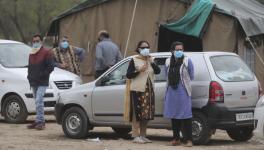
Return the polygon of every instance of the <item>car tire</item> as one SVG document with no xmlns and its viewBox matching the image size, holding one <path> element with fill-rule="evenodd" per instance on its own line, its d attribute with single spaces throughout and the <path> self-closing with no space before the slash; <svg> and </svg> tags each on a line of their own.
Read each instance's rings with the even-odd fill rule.
<svg viewBox="0 0 264 150">
<path fill-rule="evenodd" d="M 62 127 L 64 132 L 67 137 L 75 139 L 79 139 L 84 138 L 87 136 L 89 129 L 89 125 L 88 118 L 85 112 L 79 107 L 72 107 L 68 109 L 64 112 L 62 119 Z"/>
<path fill-rule="evenodd" d="M 112 127 L 112 130 L 119 135 L 126 135 L 131 132 L 131 128 L 120 128 Z"/>
<path fill-rule="evenodd" d="M 192 129 L 193 143 L 196 144 L 200 145 L 203 144 L 207 144 L 209 142 L 212 135 L 212 129 L 211 129 L 207 119 L 205 115 L 203 113 L 197 112 L 193 112 L 192 125 Z"/>
<path fill-rule="evenodd" d="M 240 128 L 235 128 L 227 130 L 226 131 L 230 138 L 236 141 L 247 141 L 252 138 L 253 134 L 253 128 L 251 127 L 242 127 Z"/>
<path fill-rule="evenodd" d="M 2 106 L 2 113 L 4 118 L 6 122 L 11 123 L 24 123 L 26 120 L 28 116 L 27 108 L 26 107 L 22 99 L 17 95 L 10 95 L 4 99 L 4 102 Z"/>
</svg>

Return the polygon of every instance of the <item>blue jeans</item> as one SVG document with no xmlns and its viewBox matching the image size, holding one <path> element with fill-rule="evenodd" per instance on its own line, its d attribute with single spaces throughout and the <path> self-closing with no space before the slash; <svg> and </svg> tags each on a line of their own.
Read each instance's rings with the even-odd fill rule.
<svg viewBox="0 0 264 150">
<path fill-rule="evenodd" d="M 39 86 L 31 88 L 33 89 L 33 95 L 35 100 L 36 108 L 36 117 L 35 122 L 43 122 L 43 123 L 45 122 L 44 113 L 44 100 L 43 102 L 44 97 L 47 87 L 48 86 Z"/>
</svg>

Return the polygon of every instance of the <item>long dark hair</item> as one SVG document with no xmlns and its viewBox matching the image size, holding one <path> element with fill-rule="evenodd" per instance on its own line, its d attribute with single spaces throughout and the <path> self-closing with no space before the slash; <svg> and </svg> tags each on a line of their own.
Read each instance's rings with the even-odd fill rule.
<svg viewBox="0 0 264 150">
<path fill-rule="evenodd" d="M 139 49 L 142 43 L 147 43 L 149 47 L 150 47 L 150 46 L 149 42 L 145 40 L 140 40 L 142 41 L 139 41 L 135 50 L 138 54 L 139 52 L 140 54 Z"/>
<path fill-rule="evenodd" d="M 170 63 L 168 75 L 168 86 L 169 84 L 172 88 L 176 89 L 178 86 L 180 79 L 180 68 L 183 62 L 184 56 L 180 58 L 178 58 L 176 59 L 173 53 L 175 49 L 175 47 L 178 45 L 182 45 L 183 47 L 183 43 L 178 41 L 174 42 L 171 45 L 170 51 L 172 52 L 172 55 L 170 59 Z"/>
</svg>

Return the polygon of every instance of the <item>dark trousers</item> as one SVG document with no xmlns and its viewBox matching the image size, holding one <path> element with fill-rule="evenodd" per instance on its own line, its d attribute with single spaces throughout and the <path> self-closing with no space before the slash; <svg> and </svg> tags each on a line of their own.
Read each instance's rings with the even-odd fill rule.
<svg viewBox="0 0 264 150">
<path fill-rule="evenodd" d="M 171 119 L 172 125 L 173 134 L 173 138 L 176 140 L 180 140 L 180 130 L 183 136 L 183 141 L 186 142 L 188 140 L 192 141 L 192 120 L 191 118 L 189 119 Z"/>
<path fill-rule="evenodd" d="M 95 79 L 96 79 L 102 75 L 106 70 L 107 72 L 107 69 L 103 70 L 96 70 L 95 75 Z"/>
</svg>

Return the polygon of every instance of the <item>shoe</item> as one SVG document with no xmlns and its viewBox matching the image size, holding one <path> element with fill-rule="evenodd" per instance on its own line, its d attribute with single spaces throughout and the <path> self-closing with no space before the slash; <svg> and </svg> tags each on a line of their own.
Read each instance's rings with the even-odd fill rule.
<svg viewBox="0 0 264 150">
<path fill-rule="evenodd" d="M 193 146 L 193 142 L 189 140 L 183 145 L 186 147 L 192 147 Z"/>
<path fill-rule="evenodd" d="M 147 142 L 145 141 L 140 137 L 136 137 L 133 139 L 133 143 L 145 144 Z"/>
<path fill-rule="evenodd" d="M 171 141 L 170 144 L 170 145 L 174 146 L 178 146 L 181 145 L 181 144 L 180 140 L 175 140 L 175 139 Z"/>
<path fill-rule="evenodd" d="M 41 123 L 43 122 L 39 123 L 35 126 L 36 131 L 37 130 L 44 130 L 45 128 L 45 123 Z"/>
<path fill-rule="evenodd" d="M 28 125 L 27 126 L 28 129 L 35 129 L 35 126 L 38 125 L 38 122 L 34 122 Z"/>
<path fill-rule="evenodd" d="M 143 140 L 147 143 L 152 143 L 152 141 L 147 138 L 143 136 L 141 136 L 142 140 Z"/>
</svg>

